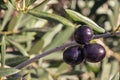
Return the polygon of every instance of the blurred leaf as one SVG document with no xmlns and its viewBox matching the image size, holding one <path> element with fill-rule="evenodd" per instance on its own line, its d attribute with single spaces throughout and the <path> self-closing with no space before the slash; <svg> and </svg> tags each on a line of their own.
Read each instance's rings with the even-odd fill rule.
<svg viewBox="0 0 120 80">
<path fill-rule="evenodd" d="M 115 22 L 114 26 L 117 26 L 117 23 L 119 15 L 120 3 L 118 0 L 115 0 L 115 5 L 113 9 L 114 11 L 113 10 L 114 22 Z"/>
<path fill-rule="evenodd" d="M 13 68 L 0 68 L 0 77 L 9 76 L 19 72 L 20 70 Z"/>
<path fill-rule="evenodd" d="M 114 10 L 111 10 L 111 14 L 108 14 L 110 21 L 111 25 L 113 28 L 113 30 L 115 26 L 116 28 L 118 19 L 119 14 L 119 10 L 120 4 L 118 0 L 115 0 L 114 3 L 115 5 L 112 9 Z M 109 11 L 109 13 L 110 13 L 110 12 Z"/>
<path fill-rule="evenodd" d="M 119 72 L 115 74 L 110 80 L 120 80 L 120 72 Z"/>
<path fill-rule="evenodd" d="M 68 71 L 68 70 L 70 66 L 71 65 L 65 64 L 67 63 L 62 63 L 58 68 L 57 72 L 55 73 L 58 75 L 62 74 Z"/>
<path fill-rule="evenodd" d="M 30 0 L 30 4 L 32 4 L 37 0 Z"/>
<path fill-rule="evenodd" d="M 96 31 L 102 33 L 106 32 L 105 31 L 102 27 L 98 26 L 95 22 L 88 18 L 79 13 L 72 10 L 66 9 L 67 14 L 75 21 L 87 23 L 86 24 L 90 26 L 88 27 L 90 27 Z"/>
<path fill-rule="evenodd" d="M 36 0 L 25 0 L 26 6 L 28 6 L 34 3 Z"/>
<path fill-rule="evenodd" d="M 21 80 L 21 77 L 11 77 L 6 80 Z"/>
<path fill-rule="evenodd" d="M 19 35 L 10 36 L 8 37 L 16 42 L 21 43 L 23 43 L 29 41 L 34 40 L 34 37 L 35 33 L 33 32 L 29 33 L 29 31 L 27 34 Z M 29 36 L 28 37 L 28 35 L 29 35 Z"/>
<path fill-rule="evenodd" d="M 73 22 L 71 22 L 65 18 L 56 14 L 44 12 L 39 12 L 34 10 L 30 10 L 28 13 L 36 17 L 47 19 L 52 19 L 61 23 L 65 25 L 70 27 L 74 27 L 75 26 L 71 23 Z"/>
<path fill-rule="evenodd" d="M 39 40 L 37 40 L 39 41 L 35 43 L 35 44 L 30 51 L 29 54 L 38 54 L 41 50 L 42 52 L 42 49 L 48 45 L 52 40 L 53 38 L 56 34 L 57 33 L 60 31 L 63 25 L 62 24 L 58 24 L 60 25 L 57 25 L 48 32 Z"/>
<path fill-rule="evenodd" d="M 5 13 L 2 25 L 0 28 L 0 30 L 3 30 L 10 18 L 12 14 L 13 10 L 13 9 L 12 5 L 8 2 L 8 9 Z"/>
<path fill-rule="evenodd" d="M 45 42 L 44 47 L 45 47 L 49 44 L 50 44 L 54 36 L 62 29 L 63 25 L 61 24 L 59 24 L 57 25 L 44 35 L 42 38 Z"/>
<path fill-rule="evenodd" d="M 37 71 L 37 75 L 39 78 L 40 79 L 37 78 L 36 80 L 49 80 L 48 77 L 48 72 L 43 68 L 38 68 Z M 32 78 L 32 80 L 33 80 L 33 79 Z"/>
<path fill-rule="evenodd" d="M 23 16 L 23 14 L 20 14 L 13 16 L 11 20 L 10 21 L 9 25 L 8 26 L 8 31 L 12 31 L 16 30 L 21 23 L 22 22 L 20 22 Z"/>
<path fill-rule="evenodd" d="M 33 9 L 38 11 L 42 10 L 43 11 L 46 9 L 44 9 L 46 5 L 48 2 L 49 1 L 51 0 L 45 0 L 43 1 L 37 5 L 32 8 Z"/>
<path fill-rule="evenodd" d="M 111 68 L 111 64 L 109 63 L 107 63 L 107 59 L 104 59 L 103 61 L 102 68 L 101 79 L 99 80 L 108 80 L 109 78 L 109 76 Z"/>
<path fill-rule="evenodd" d="M 26 80 L 31 80 L 31 75 L 29 74 L 28 73 L 25 77 Z"/>
<path fill-rule="evenodd" d="M 28 58 L 29 60 L 29 57 L 21 56 L 17 56 L 19 57 L 15 57 L 6 59 L 6 65 L 14 67 L 15 66 L 27 60 Z"/>
<path fill-rule="evenodd" d="M 14 6 L 15 6 L 15 1 L 17 0 L 9 0 L 10 3 Z"/>
<path fill-rule="evenodd" d="M 43 59 L 46 60 L 54 60 L 52 59 L 57 60 L 62 60 L 62 55 L 63 51 L 59 51 L 55 52 L 49 55 L 44 57 Z M 58 57 L 55 56 L 60 56 Z M 52 63 L 52 65 L 53 65 L 53 64 Z"/>
<path fill-rule="evenodd" d="M 8 9 L 4 1 L 2 0 L 0 2 L 0 9 L 8 10 L 6 9 Z"/>
<path fill-rule="evenodd" d="M 6 5 L 4 4 L 0 4 L 0 9 L 8 10 L 6 9 L 8 9 Z"/>
<path fill-rule="evenodd" d="M 48 74 L 48 79 L 50 80 L 54 80 L 52 76 L 53 75 Z"/>
<path fill-rule="evenodd" d="M 58 34 L 56 36 L 51 43 L 51 44 L 48 45 L 45 49 L 45 51 L 47 51 L 61 45 L 66 42 L 68 41 L 68 40 L 72 35 L 74 31 L 74 28 L 72 27 L 66 27 L 65 29 Z"/>
<path fill-rule="evenodd" d="M 4 67 L 5 63 L 6 50 L 6 43 L 5 36 L 4 34 L 2 38 L 2 42 L 1 53 L 1 67 Z"/>
<path fill-rule="evenodd" d="M 114 78 L 109 80 L 116 80 L 118 79 L 114 79 L 117 74 L 116 73 L 118 72 L 119 68 L 119 62 L 115 61 L 112 61 L 111 64 L 111 69 L 110 78 Z"/>
<path fill-rule="evenodd" d="M 86 62 L 86 65 L 87 69 L 93 72 L 99 72 L 100 70 L 99 63 L 94 63 Z"/>
<path fill-rule="evenodd" d="M 80 75 L 84 73 L 85 72 L 79 71 L 70 71 L 72 72 L 67 72 L 60 75 Z"/>
<path fill-rule="evenodd" d="M 18 48 L 18 49 L 24 56 L 28 56 L 28 54 L 24 48 L 22 47 L 24 46 L 22 46 L 18 43 L 13 40 L 12 40 L 8 38 L 7 37 L 7 41 L 13 45 L 17 48 Z"/>
<path fill-rule="evenodd" d="M 31 49 L 29 52 L 29 54 L 36 54 L 40 53 L 40 52 L 43 48 L 44 44 L 44 40 L 42 39 L 41 39 L 39 41 L 35 43 L 35 44 Z"/>
<path fill-rule="evenodd" d="M 110 22 L 112 29 L 114 29 L 115 24 L 114 20 L 114 16 L 112 14 L 108 14 L 108 15 Z"/>
</svg>

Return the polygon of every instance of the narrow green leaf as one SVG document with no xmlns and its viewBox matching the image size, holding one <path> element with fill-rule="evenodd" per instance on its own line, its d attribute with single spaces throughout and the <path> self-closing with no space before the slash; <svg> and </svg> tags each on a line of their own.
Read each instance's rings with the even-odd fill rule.
<svg viewBox="0 0 120 80">
<path fill-rule="evenodd" d="M 43 59 L 46 60 L 54 60 L 52 59 L 57 60 L 62 60 L 63 58 L 62 53 L 64 52 L 62 51 L 59 51 L 55 52 L 49 55 L 44 57 Z M 58 56 L 60 57 L 55 57 Z M 52 63 L 52 65 L 53 65 L 53 64 Z"/>
<path fill-rule="evenodd" d="M 102 63 L 102 70 L 100 80 L 108 80 L 110 72 L 111 66 L 111 65 L 112 64 L 108 63 L 108 59 L 106 58 L 105 58 Z"/>
<path fill-rule="evenodd" d="M 94 63 L 86 62 L 86 66 L 88 70 L 95 72 L 99 72 L 100 70 L 100 66 L 99 68 L 100 64 L 98 63 Z"/>
<path fill-rule="evenodd" d="M 25 0 L 25 6 L 27 7 L 31 5 L 36 1 L 38 0 Z"/>
<path fill-rule="evenodd" d="M 43 12 L 45 9 L 45 7 L 48 2 L 49 1 L 51 0 L 45 0 L 43 1 L 37 5 L 32 8 L 32 9 L 40 11 L 42 10 Z"/>
<path fill-rule="evenodd" d="M 62 74 L 68 71 L 68 68 L 71 66 L 65 63 L 62 63 L 58 68 L 57 72 L 55 73 L 58 75 Z"/>
<path fill-rule="evenodd" d="M 15 42 L 22 43 L 29 41 L 34 40 L 34 37 L 35 33 L 33 32 L 31 33 L 28 33 L 24 35 L 14 36 L 10 36 L 10 39 L 14 40 Z M 30 36 L 27 35 L 29 34 Z M 33 28 L 33 30 L 34 30 L 34 29 Z"/>
<path fill-rule="evenodd" d="M 21 80 L 21 77 L 9 77 L 11 78 L 7 79 L 8 80 Z"/>
<path fill-rule="evenodd" d="M 112 29 L 114 29 L 115 23 L 114 16 L 113 15 L 115 14 L 108 14 L 108 15 L 110 22 Z"/>
<path fill-rule="evenodd" d="M 36 0 L 29 0 L 29 5 L 33 4 Z"/>
<path fill-rule="evenodd" d="M 90 26 L 88 27 L 90 27 L 96 31 L 102 33 L 106 32 L 105 31 L 102 27 L 99 26 L 93 21 L 87 17 L 86 17 L 79 13 L 72 10 L 66 9 L 67 14 L 75 21 L 87 23 L 86 24 Z"/>
<path fill-rule="evenodd" d="M 10 21 L 10 22 L 8 26 L 8 31 L 14 31 L 14 29 L 17 29 L 21 23 L 22 22 L 20 22 L 23 16 L 23 14 L 19 14 L 14 16 L 13 17 Z"/>
<path fill-rule="evenodd" d="M 44 44 L 44 40 L 42 39 L 37 42 L 35 44 L 31 49 L 29 52 L 29 54 L 36 54 L 40 53 L 40 52 L 43 48 Z"/>
<path fill-rule="evenodd" d="M 8 9 L 6 5 L 7 4 L 0 4 L 0 9 L 8 10 L 6 9 Z"/>
<path fill-rule="evenodd" d="M 24 48 L 23 46 L 22 46 L 18 43 L 13 40 L 12 40 L 8 38 L 7 37 L 7 41 L 13 45 L 17 48 L 18 48 L 18 49 L 24 56 L 28 56 L 28 54 Z"/>
<path fill-rule="evenodd" d="M 112 65 L 111 68 L 111 75 L 116 74 L 119 69 L 119 62 L 115 61 L 112 61 L 111 64 Z"/>
<path fill-rule="evenodd" d="M 37 54 L 45 47 L 51 42 L 53 38 L 56 34 L 57 33 L 60 31 L 63 25 L 61 24 L 59 24 L 57 25 L 48 32 L 41 38 L 43 39 L 37 40 L 39 41 L 35 43 L 35 44 L 30 51 L 29 54 Z"/>
<path fill-rule="evenodd" d="M 114 26 L 116 27 L 117 25 L 117 20 L 118 22 L 119 15 L 120 3 L 118 0 L 115 0 L 115 7 L 113 8 L 114 12 L 113 13 L 115 24 Z"/>
<path fill-rule="evenodd" d="M 72 72 L 67 72 L 59 75 L 64 75 L 62 76 L 67 75 L 81 75 L 85 72 L 79 71 L 70 71 Z"/>
<path fill-rule="evenodd" d="M 17 56 L 19 57 L 15 57 L 6 59 L 6 65 L 13 67 L 23 62 L 23 61 L 27 61 L 25 60 L 29 59 L 29 57 L 23 56 Z"/>
<path fill-rule="evenodd" d="M 5 60 L 6 50 L 6 43 L 5 36 L 4 34 L 2 38 L 2 42 L 1 53 L 1 65 L 3 68 L 5 64 Z"/>
<path fill-rule="evenodd" d="M 109 64 L 106 64 L 103 68 L 101 76 L 101 80 L 108 80 L 110 72 L 111 66 L 111 64 L 107 63 Z"/>
<path fill-rule="evenodd" d="M 19 72 L 20 70 L 13 68 L 0 68 L 0 77 L 9 76 Z"/>
<path fill-rule="evenodd" d="M 8 10 L 6 9 L 8 9 L 5 2 L 2 0 L 0 2 L 0 9 Z"/>
<path fill-rule="evenodd" d="M 10 18 L 12 14 L 13 10 L 13 9 L 12 5 L 8 2 L 8 9 L 5 13 L 5 17 L 4 17 L 2 25 L 0 28 L 0 30 L 3 30 Z"/>
<path fill-rule="evenodd" d="M 56 14 L 44 12 L 39 12 L 34 10 L 30 10 L 28 13 L 36 17 L 47 19 L 51 19 L 59 22 L 67 26 L 73 27 L 75 26 L 71 23 L 73 22 L 71 22 L 65 18 Z"/>
<path fill-rule="evenodd" d="M 114 75 L 113 76 L 113 77 L 108 80 L 120 80 L 120 72 L 119 72 Z"/>
<path fill-rule="evenodd" d="M 11 3 L 14 7 L 15 5 L 16 0 L 9 0 L 10 4 Z"/>
<path fill-rule="evenodd" d="M 49 50 L 61 45 L 66 42 L 68 41 L 68 40 L 72 35 L 74 31 L 74 28 L 72 27 L 66 27 L 65 29 L 58 34 L 56 36 L 51 43 L 51 44 L 48 45 L 45 49 L 45 51 Z"/>
<path fill-rule="evenodd" d="M 57 25 L 48 32 L 41 38 L 45 41 L 44 46 L 45 47 L 50 43 L 51 43 L 52 40 L 55 35 L 62 29 L 63 25 L 61 24 L 59 24 Z"/>
</svg>

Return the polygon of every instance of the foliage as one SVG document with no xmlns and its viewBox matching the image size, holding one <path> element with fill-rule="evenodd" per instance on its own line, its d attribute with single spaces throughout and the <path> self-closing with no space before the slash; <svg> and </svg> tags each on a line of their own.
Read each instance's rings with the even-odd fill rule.
<svg viewBox="0 0 120 80">
<path fill-rule="evenodd" d="M 106 50 L 107 54 L 106 58 L 102 61 L 98 63 L 94 63 L 84 62 L 74 67 L 72 67 L 68 64 L 64 63 L 62 57 L 63 49 L 55 52 L 46 56 L 41 58 L 35 62 L 31 63 L 30 65 L 24 66 L 24 68 L 14 69 L 20 64 L 38 55 L 50 50 L 55 49 L 60 46 L 61 46 L 66 43 L 74 41 L 73 36 L 72 34 L 77 27 L 78 25 L 82 25 L 84 24 L 88 25 L 93 29 L 95 34 L 102 34 L 114 32 L 117 27 L 120 23 L 120 4 L 119 0 L 3 0 L 1 1 L 0 2 L 0 37 L 1 57 L 0 80 L 20 80 L 25 78 L 27 80 L 119 80 L 120 76 L 120 50 L 119 46 L 120 44 L 119 35 L 105 38 L 101 38 L 93 40 L 90 42 L 97 42 L 104 46 Z"/>
</svg>

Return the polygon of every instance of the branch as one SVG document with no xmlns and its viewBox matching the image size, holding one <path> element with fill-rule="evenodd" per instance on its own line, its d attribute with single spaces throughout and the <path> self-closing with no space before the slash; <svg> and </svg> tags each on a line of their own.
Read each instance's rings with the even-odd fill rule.
<svg viewBox="0 0 120 80">
<path fill-rule="evenodd" d="M 20 64 L 15 67 L 15 68 L 20 69 L 32 63 L 33 62 L 37 61 L 37 60 L 50 54 L 57 51 L 64 49 L 64 48 L 72 45 L 76 45 L 77 43 L 73 41 L 74 42 L 68 43 L 63 45 L 50 50 L 41 54 L 35 56 L 34 58 L 27 60 Z"/>
<path fill-rule="evenodd" d="M 36 55 L 36 56 L 31 59 L 27 60 L 20 64 L 15 67 L 15 68 L 20 69 L 38 60 L 41 58 L 46 56 L 52 53 L 63 49 L 72 45 L 76 45 L 78 44 L 74 41 L 73 41 L 69 43 L 67 43 L 65 44 L 50 50 L 41 54 Z M 108 37 L 118 35 L 120 34 L 120 32 L 117 32 L 113 34 L 109 33 L 97 35 L 94 36 L 94 39 L 105 37 Z"/>
</svg>

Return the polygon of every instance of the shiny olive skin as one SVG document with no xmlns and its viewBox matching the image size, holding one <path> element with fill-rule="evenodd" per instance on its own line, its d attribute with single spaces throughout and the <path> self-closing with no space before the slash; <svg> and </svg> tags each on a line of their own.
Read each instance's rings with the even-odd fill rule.
<svg viewBox="0 0 120 80">
<path fill-rule="evenodd" d="M 84 52 L 86 61 L 92 62 L 95 63 L 93 62 L 98 62 L 104 59 L 105 55 L 106 55 L 106 51 L 104 47 L 101 45 L 97 43 L 93 43 L 95 44 L 89 44 L 84 46 Z"/>
<path fill-rule="evenodd" d="M 72 66 L 76 65 L 80 63 L 84 60 L 83 48 L 82 48 L 79 46 L 72 46 L 68 48 L 63 52 L 63 60 L 68 64 L 72 65 Z"/>
<path fill-rule="evenodd" d="M 92 29 L 86 25 L 83 25 L 79 27 L 75 30 L 74 34 L 74 38 L 77 43 L 82 44 L 88 44 L 92 38 L 93 38 L 94 34 Z"/>
</svg>

